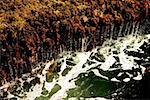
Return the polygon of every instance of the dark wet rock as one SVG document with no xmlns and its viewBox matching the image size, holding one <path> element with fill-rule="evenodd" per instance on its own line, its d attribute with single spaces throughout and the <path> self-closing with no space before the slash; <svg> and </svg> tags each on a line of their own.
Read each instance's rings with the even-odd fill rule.
<svg viewBox="0 0 150 100">
<path fill-rule="evenodd" d="M 132 73 L 133 77 L 137 77 L 138 74 L 137 71 L 133 71 L 133 75 Z"/>
<path fill-rule="evenodd" d="M 40 78 L 36 77 L 35 78 L 30 81 L 30 82 L 33 86 L 37 84 L 40 84 Z"/>
<path fill-rule="evenodd" d="M 10 93 L 11 92 L 15 92 L 13 91 L 17 90 L 18 86 L 17 88 L 17 85 L 14 85 L 11 89 Z"/>
<path fill-rule="evenodd" d="M 54 68 L 54 72 L 60 72 L 61 70 L 61 65 L 59 64 L 58 63 L 56 68 Z"/>
<path fill-rule="evenodd" d="M 44 63 L 40 63 L 40 66 L 41 68 L 46 66 L 45 65 Z"/>
<path fill-rule="evenodd" d="M 147 55 L 144 53 L 137 52 L 133 51 L 127 51 L 126 54 L 127 52 L 128 56 L 131 56 L 141 58 L 147 58 Z"/>
<path fill-rule="evenodd" d="M 99 68 L 102 64 L 97 64 L 99 65 L 95 66 L 95 68 Z"/>
<path fill-rule="evenodd" d="M 9 99 L 11 100 L 17 100 L 17 98 L 15 97 L 11 98 Z"/>
<path fill-rule="evenodd" d="M 14 95 L 15 96 L 22 98 L 21 94 L 22 96 L 22 89 L 21 85 L 17 84 L 16 84 L 14 85 L 13 85 L 10 91 L 10 93 Z"/>
<path fill-rule="evenodd" d="M 66 64 L 70 66 L 75 66 L 76 64 L 70 61 L 66 61 Z"/>
<path fill-rule="evenodd" d="M 0 91 L 0 100 L 4 100 L 2 99 L 7 98 L 8 93 L 4 91 Z"/>
<path fill-rule="evenodd" d="M 74 54 L 71 55 L 74 57 L 76 57 L 78 55 L 74 53 Z"/>
<path fill-rule="evenodd" d="M 117 60 L 115 61 L 120 62 L 120 61 L 118 56 L 112 56 Z"/>
<path fill-rule="evenodd" d="M 83 64 L 82 68 L 85 68 L 86 66 L 87 65 Z"/>
<path fill-rule="evenodd" d="M 140 66 L 139 68 L 136 68 L 132 67 L 132 70 L 127 70 L 125 71 L 130 73 L 131 72 L 140 72 L 142 74 Z"/>
<path fill-rule="evenodd" d="M 123 71 L 130 74 L 134 76 L 132 77 L 137 77 L 138 73 L 140 69 L 134 69 L 136 70 L 132 69 L 134 70 L 129 70 Z M 141 73 L 140 72 L 140 74 L 141 74 Z"/>
<path fill-rule="evenodd" d="M 87 60 L 88 61 L 86 63 L 90 66 L 91 65 L 96 63 L 93 61 Z"/>
<path fill-rule="evenodd" d="M 150 66 L 150 62 L 148 61 L 149 62 L 141 63 L 141 65 L 145 67 L 149 67 Z"/>
<path fill-rule="evenodd" d="M 95 60 L 94 59 L 99 62 L 104 62 L 105 60 L 104 56 L 102 54 L 96 53 L 94 55 L 93 53 L 90 57 L 91 60 Z"/>
<path fill-rule="evenodd" d="M 74 61 L 73 58 L 68 58 L 65 60 L 70 61 Z"/>
<path fill-rule="evenodd" d="M 115 78 L 121 81 L 123 81 L 123 79 L 128 78 L 130 78 L 128 74 L 124 73 L 120 76 L 118 76 Z"/>
<path fill-rule="evenodd" d="M 90 59 L 93 60 L 95 59 L 95 56 L 91 56 Z"/>
<path fill-rule="evenodd" d="M 11 92 L 12 94 L 16 92 L 16 93 L 19 92 L 17 93 L 21 92 L 21 87 L 22 89 L 21 84 L 21 83 L 18 79 L 15 84 L 14 84 L 10 90 L 10 94 Z"/>
<path fill-rule="evenodd" d="M 64 62 L 64 59 L 61 61 Z"/>
<path fill-rule="evenodd" d="M 115 62 L 112 66 L 109 67 L 111 68 L 121 68 L 121 64 L 119 64 Z"/>
<path fill-rule="evenodd" d="M 41 75 L 44 68 L 45 67 L 41 68 L 39 70 L 38 69 L 36 73 Z"/>
<path fill-rule="evenodd" d="M 29 92 L 29 91 L 31 87 L 32 86 L 30 82 L 24 82 L 23 84 L 23 88 L 25 92 Z"/>
<path fill-rule="evenodd" d="M 100 62 L 104 62 L 105 61 L 105 57 L 101 54 L 97 53 L 95 55 L 95 59 Z"/>
<path fill-rule="evenodd" d="M 150 94 L 149 96 L 150 90 L 150 72 L 146 73 L 145 72 L 143 79 L 140 81 L 143 87 L 139 88 L 141 89 L 140 92 L 141 90 L 141 94 L 140 94 L 142 98 L 150 99 Z M 146 91 L 146 92 L 145 93 L 145 91 Z"/>
<path fill-rule="evenodd" d="M 113 54 L 118 54 L 118 52 L 117 51 L 113 51 L 112 50 Z"/>
<path fill-rule="evenodd" d="M 145 63 L 145 60 L 143 59 L 138 59 L 140 60 L 134 59 L 134 60 L 138 65 L 142 65 L 140 64 Z"/>
<path fill-rule="evenodd" d="M 23 82 L 24 81 L 27 80 L 28 77 L 26 76 L 24 77 L 22 77 Z"/>
<path fill-rule="evenodd" d="M 144 51 L 145 51 L 148 43 L 146 42 L 144 42 L 139 48 L 143 50 Z"/>
<path fill-rule="evenodd" d="M 150 56 L 150 41 L 146 42 L 145 42 L 140 46 L 140 50 L 141 48 L 143 52 L 144 50 L 144 53 L 148 56 Z"/>
<path fill-rule="evenodd" d="M 117 95 L 113 97 L 115 100 L 149 100 L 150 98 L 150 94 L 149 96 L 150 90 L 150 84 L 149 86 L 150 82 L 150 77 L 149 79 L 150 74 L 148 73 L 146 73 L 143 78 L 142 80 L 137 81 L 133 80 L 127 83 L 122 83 L 123 88 L 121 88 L 117 93 L 116 91 Z"/>
<path fill-rule="evenodd" d="M 107 71 L 103 71 L 102 69 L 98 69 L 99 73 L 104 76 L 108 77 L 110 79 L 115 77 L 119 74 L 120 70 Z"/>
<path fill-rule="evenodd" d="M 89 58 L 92 58 L 90 57 L 94 56 L 94 52 L 91 53 Z"/>
</svg>

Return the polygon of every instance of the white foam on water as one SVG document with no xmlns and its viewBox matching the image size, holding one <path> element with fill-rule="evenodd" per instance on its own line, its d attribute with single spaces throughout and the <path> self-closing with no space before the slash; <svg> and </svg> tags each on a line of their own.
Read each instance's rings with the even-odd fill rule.
<svg viewBox="0 0 150 100">
<path fill-rule="evenodd" d="M 116 62 L 115 58 L 111 55 L 107 57 L 105 62 L 100 66 L 100 69 L 103 69 L 105 71 L 109 69 L 110 69 L 111 66 Z"/>
<path fill-rule="evenodd" d="M 111 81 L 117 82 L 121 82 L 115 78 L 112 78 Z"/>
<path fill-rule="evenodd" d="M 58 80 L 57 85 L 58 83 L 61 87 L 61 90 L 60 90 L 51 97 L 51 100 L 56 100 L 60 98 L 63 98 L 67 96 L 66 91 L 67 91 L 71 88 L 74 88 L 75 87 L 75 83 L 74 81 L 76 80 L 74 80 L 70 82 L 70 80 L 76 78 L 80 73 L 84 73 L 85 72 L 89 69 L 88 67 L 82 68 L 83 64 L 86 63 L 86 62 L 89 57 L 91 53 L 90 52 L 87 52 L 83 53 L 77 53 L 77 57 L 79 58 L 79 63 L 71 69 L 71 72 L 70 70 L 66 76 L 63 76 L 61 75 Z"/>
<path fill-rule="evenodd" d="M 128 55 L 124 53 L 124 49 L 127 49 L 127 46 L 131 46 L 132 47 L 128 48 L 130 50 L 137 51 L 144 41 L 147 41 L 147 39 L 143 39 L 140 35 L 139 37 L 128 36 L 123 38 L 116 40 L 112 41 L 116 43 L 112 46 L 108 46 L 110 45 L 104 46 L 107 44 L 111 44 L 109 43 L 104 43 L 104 44 L 99 51 L 97 51 L 97 48 L 92 50 L 91 52 L 74 52 L 78 55 L 73 59 L 78 59 L 75 61 L 76 65 L 70 68 L 73 68 L 64 76 L 61 75 L 65 68 L 67 68 L 66 60 L 67 58 L 72 56 L 70 54 L 66 55 L 62 58 L 59 60 L 64 60 L 63 64 L 62 62 L 61 71 L 57 74 L 59 74 L 59 78 L 57 79 L 54 78 L 52 82 L 46 82 L 46 75 L 45 75 L 50 66 L 54 61 L 50 62 L 47 63 L 43 71 L 42 72 L 43 75 L 37 75 L 40 79 L 41 84 L 40 85 L 36 85 L 33 89 L 33 92 L 31 92 L 27 93 L 27 97 L 26 100 L 33 100 L 37 97 L 41 95 L 43 83 L 45 88 L 45 89 L 49 91 L 50 92 L 54 86 L 55 84 L 59 84 L 61 87 L 61 89 L 59 91 L 52 95 L 53 96 L 49 99 L 52 100 L 62 100 L 63 97 L 64 99 L 67 95 L 66 91 L 67 91 L 72 88 L 76 87 L 75 83 L 76 79 L 75 79 L 80 73 L 84 73 L 88 71 L 89 69 L 94 67 L 99 64 L 103 64 L 102 65 L 98 67 L 104 71 L 115 70 L 115 68 L 110 68 L 116 61 L 117 60 L 113 57 L 114 55 L 108 51 L 110 50 L 108 49 L 116 50 L 119 52 L 118 56 L 120 60 L 121 65 L 121 69 L 126 70 L 132 70 L 132 67 L 137 68 L 141 67 L 142 73 L 144 73 L 145 69 L 144 67 L 136 65 L 135 61 L 134 63 L 134 58 L 132 57 L 126 56 Z M 94 60 L 92 60 L 96 62 L 96 64 L 90 65 L 86 65 L 86 67 L 82 68 L 83 64 L 85 64 L 89 58 L 92 52 L 99 52 L 99 53 L 103 55 L 106 60 L 104 61 L 106 62 L 97 62 Z M 94 73 L 96 75 L 105 79 L 108 79 L 108 77 L 101 75 L 96 69 L 92 69 L 92 70 Z M 96 98 L 88 98 L 85 100 L 107 100 L 104 98 L 98 97 Z M 139 73 L 138 72 L 138 76 L 133 78 L 135 80 L 140 80 L 142 79 L 142 75 Z M 110 80 L 112 81 L 121 82 L 115 78 L 115 77 Z M 122 81 L 126 82 L 130 81 L 130 78 L 126 78 Z M 69 100 L 76 100 L 76 98 L 69 98 Z M 148 35 L 144 37 L 146 37 L 150 38 L 150 35 Z M 122 74 L 123 73 L 119 73 L 118 76 L 121 76 Z M 132 77 L 132 75 L 128 75 L 131 77 Z M 109 42 L 111 42 L 110 40 Z M 117 67 L 116 69 L 118 69 Z M 10 96 L 12 96 L 11 94 Z M 139 42 L 140 41 L 142 42 Z"/>
<path fill-rule="evenodd" d="M 125 82 L 129 82 L 130 80 L 130 78 L 126 78 L 122 80 Z"/>
<path fill-rule="evenodd" d="M 132 79 L 136 80 L 141 80 L 142 79 L 142 75 L 138 72 L 138 75 Z"/>
<path fill-rule="evenodd" d="M 58 96 L 59 98 L 64 97 L 64 93 L 66 98 L 66 94 L 65 92 L 70 88 L 76 87 L 75 86 L 74 81 L 69 82 L 70 79 L 74 79 L 76 77 L 81 73 L 83 73 L 87 71 L 88 69 L 92 68 L 92 64 L 91 66 L 87 66 L 84 68 L 82 68 L 82 65 L 87 62 L 86 61 L 89 57 L 90 53 L 89 52 L 85 53 L 86 52 L 82 53 L 78 53 L 77 55 L 79 59 L 80 62 L 75 66 L 73 67 L 71 71 L 69 71 L 67 75 L 65 77 L 61 76 L 60 77 L 59 81 L 57 82 L 60 86 L 61 84 L 62 89 L 60 91 L 53 95 L 51 99 L 53 100 L 57 99 Z M 124 70 L 132 70 L 132 67 L 137 68 L 139 68 L 139 66 L 135 64 L 134 59 L 133 61 L 133 57 L 129 57 L 125 54 L 123 50 L 127 48 L 127 46 L 132 44 L 132 43 L 136 44 L 132 47 L 136 47 L 135 48 L 131 50 L 136 50 L 141 45 L 142 45 L 143 41 L 142 44 L 140 41 L 138 44 L 138 41 L 133 41 L 137 38 L 133 37 L 135 38 L 125 39 L 124 39 L 123 43 L 117 44 L 120 45 L 120 52 L 118 56 L 120 60 L 121 65 L 122 63 L 121 68 Z M 109 47 L 104 47 L 99 51 L 103 54 L 106 59 L 104 63 L 102 63 L 101 67 L 100 65 L 100 69 L 104 70 L 105 71 L 109 70 L 110 68 L 111 70 L 110 66 L 112 66 L 116 61 L 114 57 L 112 56 L 114 55 L 108 55 L 109 52 L 107 51 L 111 48 Z M 91 71 L 95 72 L 93 73 L 96 75 L 105 79 L 108 79 L 108 77 L 102 75 L 98 72 L 99 71 L 95 69 Z M 124 82 L 126 82 L 130 81 L 130 78 L 127 78 L 123 79 Z M 115 78 L 110 79 L 113 81 L 120 82 L 120 81 Z M 133 79 L 137 80 L 135 79 L 141 79 L 140 74 L 138 76 Z M 95 53 L 96 48 L 95 50 L 93 50 Z M 67 67 L 62 68 L 64 69 Z M 92 100 L 92 98 L 90 99 Z"/>
</svg>

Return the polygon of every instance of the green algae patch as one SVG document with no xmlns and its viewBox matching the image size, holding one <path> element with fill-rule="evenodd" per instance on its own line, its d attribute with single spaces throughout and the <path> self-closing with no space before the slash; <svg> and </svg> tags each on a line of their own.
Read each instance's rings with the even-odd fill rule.
<svg viewBox="0 0 150 100">
<path fill-rule="evenodd" d="M 40 97 L 36 97 L 36 99 L 34 100 L 50 100 L 50 98 L 49 97 L 41 96 Z"/>
<path fill-rule="evenodd" d="M 59 77 L 58 73 L 48 74 L 47 72 L 46 77 L 46 81 L 48 82 L 52 82 L 54 78 L 56 79 L 60 78 Z"/>
<path fill-rule="evenodd" d="M 36 99 L 34 100 L 50 100 L 51 96 L 57 92 L 61 89 L 61 86 L 59 84 L 55 84 L 51 91 L 52 92 L 48 92 L 45 88 L 42 92 L 42 95 L 40 97 L 36 97 Z M 47 95 L 47 96 L 46 97 L 46 95 Z"/>
<path fill-rule="evenodd" d="M 68 73 L 72 68 L 68 67 L 69 68 L 65 68 L 62 73 L 62 76 L 66 76 Z"/>
<path fill-rule="evenodd" d="M 82 97 L 86 98 L 91 97 L 104 97 L 109 95 L 115 91 L 118 87 L 116 83 L 114 82 L 109 81 L 101 78 L 97 76 L 92 72 L 91 72 L 86 76 L 85 74 L 87 73 L 83 73 L 78 76 L 76 82 L 75 80 L 75 84 L 78 86 L 75 88 L 69 89 L 69 91 L 67 91 L 68 96 L 66 97 L 68 98 L 75 97 L 79 98 Z"/>
<path fill-rule="evenodd" d="M 48 96 L 50 99 L 50 97 L 61 89 L 61 86 L 59 84 L 55 84 Z"/>
<path fill-rule="evenodd" d="M 43 92 L 40 94 L 44 95 L 48 95 L 49 92 L 47 92 L 49 91 L 45 89 L 41 91 Z"/>
</svg>

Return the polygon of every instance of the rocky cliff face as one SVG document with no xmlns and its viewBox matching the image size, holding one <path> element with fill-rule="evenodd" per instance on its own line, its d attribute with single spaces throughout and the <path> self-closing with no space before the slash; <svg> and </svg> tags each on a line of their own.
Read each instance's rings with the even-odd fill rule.
<svg viewBox="0 0 150 100">
<path fill-rule="evenodd" d="M 134 36 L 144 34 L 149 34 L 150 32 L 149 27 L 150 23 L 149 10 L 149 4 L 146 0 L 140 1 L 132 1 L 128 0 L 116 1 L 106 1 L 102 0 L 94 1 L 84 1 L 84 2 L 73 0 L 74 1 L 64 0 L 66 1 L 58 0 L 22 0 L 2 0 L 0 3 L 2 5 L 0 8 L 0 72 L 1 86 L 6 83 L 11 81 L 15 81 L 16 79 L 21 78 L 24 74 L 32 72 L 32 69 L 36 68 L 39 62 L 45 62 L 52 59 L 57 59 L 58 55 L 66 51 L 81 51 L 79 52 L 91 51 L 98 46 L 102 46 L 105 41 L 112 40 L 116 40 L 120 37 L 124 37 L 130 35 Z M 135 55 L 139 53 L 135 52 L 128 52 L 129 55 L 133 54 Z"/>
<path fill-rule="evenodd" d="M 149 17 L 140 21 L 135 21 L 137 22 L 132 21 L 119 23 L 113 23 L 109 24 L 103 23 L 99 23 L 96 27 L 88 26 L 90 27 L 85 27 L 83 30 L 79 28 L 75 29 L 74 27 L 69 26 L 69 28 L 66 24 L 68 23 L 60 22 L 60 28 L 59 33 L 58 33 L 52 29 L 47 32 L 44 33 L 39 30 L 36 31 L 32 30 L 31 33 L 27 33 L 30 31 L 27 29 L 22 29 L 18 37 L 18 39 L 13 39 L 12 37 L 13 33 L 11 29 L 6 29 L 6 31 L 8 35 L 6 39 L 6 40 L 2 38 L 0 42 L 1 44 L 1 48 L 0 52 L 1 56 L 1 71 L 4 73 L 11 73 L 11 75 L 4 75 L 7 77 L 6 80 L 13 80 L 17 77 L 20 77 L 21 74 L 30 72 L 33 66 L 39 62 L 48 60 L 52 58 L 57 58 L 58 54 L 64 51 L 89 51 L 96 47 L 97 46 L 101 46 L 106 39 L 111 39 L 115 40 L 119 37 L 123 37 L 128 35 L 131 34 L 135 35 L 138 34 L 149 34 Z M 35 24 L 35 30 L 37 26 Z M 61 27 L 61 24 L 65 24 L 63 25 Z"/>
</svg>

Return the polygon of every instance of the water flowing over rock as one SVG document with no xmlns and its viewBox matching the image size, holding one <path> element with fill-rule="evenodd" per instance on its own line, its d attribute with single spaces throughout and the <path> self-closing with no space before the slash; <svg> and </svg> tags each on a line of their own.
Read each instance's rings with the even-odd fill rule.
<svg viewBox="0 0 150 100">
<path fill-rule="evenodd" d="M 52 60 L 51 62 L 45 63 L 44 67 L 42 68 L 43 65 L 39 65 L 39 68 L 33 69 L 32 72 L 27 75 L 26 74 L 20 79 L 13 84 L 11 90 L 13 92 L 8 92 L 8 98 L 31 99 L 40 100 L 42 99 L 47 100 L 51 99 L 52 100 L 67 99 L 72 98 L 76 99 L 89 98 L 93 99 L 97 97 L 100 99 L 111 99 L 109 98 L 120 99 L 126 98 L 135 99 L 140 99 L 143 95 L 138 89 L 142 88 L 145 89 L 143 85 L 139 83 L 146 81 L 142 79 L 145 75 L 145 71 L 148 70 L 147 60 L 149 57 L 149 55 L 143 56 L 137 56 L 148 52 L 149 52 L 149 49 L 144 49 L 145 45 L 149 45 L 149 41 L 150 37 L 149 35 L 142 35 L 134 36 L 130 35 L 123 38 L 119 38 L 116 40 L 110 40 L 106 42 L 101 46 L 88 52 L 67 52 L 61 53 L 56 61 Z M 142 61 L 142 63 L 136 60 L 143 60 L 142 57 L 147 61 Z M 49 73 L 53 69 L 53 73 Z M 35 91 L 36 91 L 36 94 L 32 95 Z M 135 54 L 129 52 L 135 52 Z M 14 91 L 13 88 L 17 88 Z M 23 92 L 16 92 L 21 91 Z M 6 87 L 1 87 L 4 88 Z M 149 97 L 144 97 L 147 98 Z"/>
<path fill-rule="evenodd" d="M 149 2 L 146 0 L 122 0 L 118 1 L 112 0 L 41 0 L 1 0 L 0 3 L 0 76 L 0 98 L 22 99 L 28 99 L 30 100 L 35 99 L 39 100 L 43 99 L 46 100 L 51 98 L 52 100 L 63 99 L 81 99 L 93 97 L 93 99 L 98 99 L 111 98 L 120 99 L 128 97 L 133 98 L 138 98 L 143 97 L 148 98 L 146 94 L 140 94 L 141 92 L 135 92 L 135 88 L 132 92 L 130 87 L 134 88 L 139 85 L 138 91 L 140 87 L 145 86 L 140 83 L 147 85 L 144 82 L 150 83 L 147 78 L 149 74 L 149 53 L 149 39 L 150 27 Z M 102 91 L 96 91 L 97 89 Z"/>
</svg>

